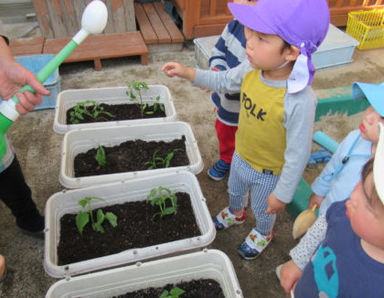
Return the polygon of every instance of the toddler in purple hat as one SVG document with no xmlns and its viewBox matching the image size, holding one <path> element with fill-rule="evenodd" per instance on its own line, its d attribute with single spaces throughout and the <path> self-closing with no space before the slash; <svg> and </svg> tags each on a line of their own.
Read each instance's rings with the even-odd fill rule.
<svg viewBox="0 0 384 298">
<path fill-rule="evenodd" d="M 229 205 L 213 218 L 217 230 L 224 230 L 234 225 L 243 223 L 245 219 L 245 197 L 249 191 L 251 198 L 251 206 L 256 219 L 255 226 L 238 248 L 239 254 L 246 259 L 255 259 L 271 241 L 277 212 L 283 210 L 286 204 L 291 202 L 294 193 L 310 154 L 311 140 L 316 104 L 316 98 L 310 85 L 315 72 L 310 57 L 324 39 L 329 25 L 329 11 L 326 0 L 260 0 L 253 6 L 229 3 L 229 8 L 236 19 L 245 26 L 246 48 L 247 60 L 235 68 L 219 72 L 189 68 L 175 62 L 166 63 L 162 69 L 169 77 L 178 76 L 192 81 L 194 85 L 218 92 L 240 92 L 240 108 L 238 128 L 236 135 L 235 152 L 232 159 L 228 183 Z"/>
</svg>

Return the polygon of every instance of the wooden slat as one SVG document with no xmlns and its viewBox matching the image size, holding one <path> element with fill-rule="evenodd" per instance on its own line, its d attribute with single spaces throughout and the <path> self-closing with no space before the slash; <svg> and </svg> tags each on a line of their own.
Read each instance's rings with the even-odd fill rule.
<svg viewBox="0 0 384 298">
<path fill-rule="evenodd" d="M 62 12 L 60 4 L 57 0 L 45 0 L 49 15 L 50 15 L 51 25 L 53 32 L 53 38 L 58 37 L 62 37 L 69 36 L 66 29 L 64 17 L 65 17 Z"/>
<path fill-rule="evenodd" d="M 125 23 L 124 10 L 123 1 L 121 0 L 112 0 L 110 1 L 111 5 L 111 10 L 114 17 L 112 19 L 114 29 L 114 33 L 121 33 L 125 32 L 125 27 L 126 27 Z"/>
<path fill-rule="evenodd" d="M 141 60 L 143 64 L 148 63 L 148 50 L 139 31 L 131 32 L 116 34 L 98 35 L 90 36 L 72 52 L 70 56 L 64 62 L 74 62 L 94 60 L 95 68 L 98 71 L 101 67 L 101 59 L 115 58 L 119 57 L 136 56 L 141 56 Z M 48 39 L 45 43 L 43 53 L 57 54 L 70 40 L 70 38 L 61 38 L 59 39 Z"/>
<path fill-rule="evenodd" d="M 33 0 L 34 7 L 37 17 L 40 28 L 44 37 L 53 37 L 53 32 L 51 27 L 50 20 L 47 7 L 45 1 L 43 0 Z"/>
<path fill-rule="evenodd" d="M 193 35 L 194 25 L 199 24 L 199 20 L 201 16 L 200 14 L 201 2 L 204 0 L 199 0 L 189 1 L 187 0 L 185 4 L 185 12 L 183 20 L 183 31 L 187 39 L 190 39 L 194 37 Z"/>
<path fill-rule="evenodd" d="M 157 13 L 155 8 L 152 3 L 146 3 L 144 4 L 143 5 L 144 11 L 145 11 L 152 26 L 157 36 L 159 44 L 168 43 L 172 40 L 169 34 Z"/>
<path fill-rule="evenodd" d="M 135 11 L 134 7 L 133 0 L 123 0 L 124 10 L 124 16 L 126 23 L 126 32 L 135 31 L 137 30 L 136 26 L 135 15 Z"/>
<path fill-rule="evenodd" d="M 76 14 L 74 7 L 71 2 L 71 0 L 62 0 L 61 2 L 63 13 L 65 16 L 65 25 L 68 36 L 72 36 L 77 33 L 80 29 L 78 25 L 80 22 L 77 15 Z"/>
<path fill-rule="evenodd" d="M 43 53 L 44 40 L 46 40 L 42 37 L 35 37 L 33 38 L 25 38 L 13 40 L 10 40 L 10 48 L 13 55 L 16 56 L 30 55 L 41 54 Z"/>
<path fill-rule="evenodd" d="M 384 5 L 380 5 L 382 6 L 361 6 L 351 7 L 337 8 L 331 9 L 331 15 L 338 15 L 345 14 L 346 18 L 348 13 L 349 12 L 353 11 L 366 10 L 380 9 L 384 8 Z"/>
<path fill-rule="evenodd" d="M 136 20 L 138 24 L 142 35 L 146 44 L 156 44 L 158 43 L 158 39 L 156 34 L 153 29 L 149 20 L 141 4 L 137 3 L 134 3 L 135 10 Z"/>
<path fill-rule="evenodd" d="M 159 2 L 155 2 L 154 5 L 159 16 L 165 27 L 169 33 L 172 43 L 177 43 L 184 42 L 184 38 L 182 34 L 173 21 L 165 11 L 164 9 L 164 5 L 163 4 Z"/>
<path fill-rule="evenodd" d="M 341 7 L 344 1 L 345 0 L 336 0 L 335 7 Z"/>
<path fill-rule="evenodd" d="M 210 0 L 209 15 L 211 16 L 215 16 L 216 14 L 217 4 L 216 6 L 217 2 L 216 0 Z"/>
</svg>

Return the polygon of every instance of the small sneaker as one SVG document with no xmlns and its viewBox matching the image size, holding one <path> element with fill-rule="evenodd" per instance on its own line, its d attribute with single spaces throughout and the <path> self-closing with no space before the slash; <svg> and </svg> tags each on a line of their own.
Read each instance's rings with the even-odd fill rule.
<svg viewBox="0 0 384 298">
<path fill-rule="evenodd" d="M 223 230 L 228 228 L 231 226 L 244 223 L 246 216 L 246 211 L 244 210 L 242 211 L 242 215 L 241 217 L 237 217 L 230 211 L 229 207 L 225 207 L 216 217 L 212 217 L 216 230 Z"/>
<path fill-rule="evenodd" d="M 210 178 L 214 180 L 219 181 L 225 178 L 226 174 L 229 172 L 230 168 L 230 163 L 225 162 L 221 159 L 219 159 L 215 164 L 208 169 L 207 174 Z"/>
<path fill-rule="evenodd" d="M 251 260 L 257 258 L 261 253 L 268 245 L 271 241 L 273 237 L 273 232 L 272 232 L 268 235 L 263 235 L 253 228 L 242 244 L 238 247 L 237 251 L 243 258 L 247 260 Z"/>
</svg>

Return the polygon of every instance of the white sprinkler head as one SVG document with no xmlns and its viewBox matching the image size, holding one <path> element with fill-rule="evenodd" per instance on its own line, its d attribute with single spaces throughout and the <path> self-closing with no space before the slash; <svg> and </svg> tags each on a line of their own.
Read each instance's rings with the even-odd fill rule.
<svg viewBox="0 0 384 298">
<path fill-rule="evenodd" d="M 99 0 L 94 0 L 88 4 L 85 9 L 82 16 L 81 24 L 83 30 L 90 34 L 97 34 L 102 32 L 107 24 L 108 14 L 107 8 L 103 1 Z"/>
</svg>

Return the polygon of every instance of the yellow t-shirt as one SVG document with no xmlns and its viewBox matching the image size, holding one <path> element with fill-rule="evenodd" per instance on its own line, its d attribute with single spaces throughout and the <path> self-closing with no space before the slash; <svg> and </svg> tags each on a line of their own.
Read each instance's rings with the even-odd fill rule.
<svg viewBox="0 0 384 298">
<path fill-rule="evenodd" d="M 256 170 L 264 173 L 277 175 L 281 173 L 284 162 L 284 152 L 286 148 L 286 131 L 283 125 L 284 117 L 284 99 L 286 92 L 286 87 L 275 87 L 269 86 L 262 82 L 259 70 L 254 70 L 247 73 L 244 78 L 241 88 L 239 122 L 236 134 L 236 150 L 240 157 L 252 166 Z"/>
</svg>

